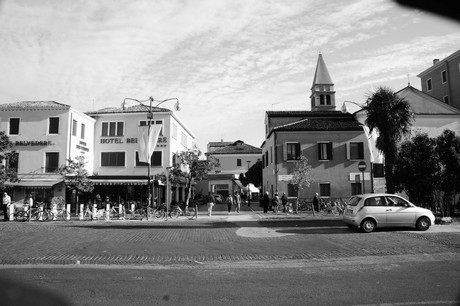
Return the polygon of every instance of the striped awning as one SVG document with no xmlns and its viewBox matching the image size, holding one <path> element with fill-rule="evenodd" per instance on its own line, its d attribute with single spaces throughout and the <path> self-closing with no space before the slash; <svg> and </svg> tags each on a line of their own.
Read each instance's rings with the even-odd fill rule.
<svg viewBox="0 0 460 306">
<path fill-rule="evenodd" d="M 23 180 L 16 182 L 5 182 L 4 185 L 14 187 L 37 188 L 35 189 L 50 189 L 55 185 L 64 181 L 61 178 L 61 180 Z"/>
<path fill-rule="evenodd" d="M 146 179 L 92 179 L 92 182 L 96 185 L 146 185 L 148 184 L 148 180 Z"/>
</svg>

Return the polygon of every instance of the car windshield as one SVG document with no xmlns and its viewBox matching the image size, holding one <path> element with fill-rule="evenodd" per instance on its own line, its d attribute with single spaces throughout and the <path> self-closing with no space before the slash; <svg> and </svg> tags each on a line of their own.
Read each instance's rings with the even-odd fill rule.
<svg viewBox="0 0 460 306">
<path fill-rule="evenodd" d="M 361 199 L 361 197 L 355 196 L 353 197 L 351 197 L 348 202 L 348 205 L 351 206 L 357 206 L 359 202 Z"/>
</svg>

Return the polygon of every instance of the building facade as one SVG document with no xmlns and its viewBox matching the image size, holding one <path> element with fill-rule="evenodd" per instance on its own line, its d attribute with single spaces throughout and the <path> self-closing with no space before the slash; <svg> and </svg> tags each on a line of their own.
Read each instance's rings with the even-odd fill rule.
<svg viewBox="0 0 460 306">
<path fill-rule="evenodd" d="M 104 199 L 107 195 L 111 203 L 135 203 L 141 205 L 148 202 L 148 181 L 151 183 L 150 194 L 157 203 L 165 203 L 168 190 L 171 196 L 170 200 L 184 200 L 186 189 L 184 185 L 173 186 L 166 184 L 167 169 L 172 166 L 175 153 L 193 148 L 195 144 L 195 136 L 176 114 L 169 109 L 156 107 L 151 108 L 143 104 L 110 108 L 84 113 L 75 110 L 67 105 L 51 101 L 20 102 L 0 105 L 0 129 L 7 132 L 19 157 L 16 165 L 10 165 L 18 169 L 18 182 L 6 182 L 6 186 L 13 191 L 13 202 L 22 199 L 31 192 L 35 201 L 48 202 L 52 196 L 63 196 L 73 212 L 78 210 L 79 204 L 94 203 L 98 195 Z M 86 170 L 91 174 L 90 178 L 95 185 L 94 192 L 87 194 L 77 194 L 75 189 L 66 188 L 63 177 L 55 173 L 59 167 L 66 164 L 68 159 L 73 160 L 80 156 L 84 157 Z M 149 125 L 149 120 L 151 126 L 160 126 L 160 132 L 154 152 L 151 158 L 151 165 L 139 161 L 139 126 Z"/>
<path fill-rule="evenodd" d="M 9 163 L 8 167 L 17 169 L 18 182 L 8 182 L 4 184 L 12 190 L 12 201 L 23 199 L 31 193 L 35 201 L 46 202 L 55 196 L 65 197 L 66 193 L 64 178 L 55 172 L 61 165 L 65 165 L 68 159 L 74 159 L 78 156 L 83 156 L 86 162 L 85 166 L 88 171 L 92 171 L 93 167 L 94 141 L 94 119 L 66 105 L 52 101 L 26 101 L 0 105 L 0 130 L 5 131 L 13 145 L 13 149 L 17 155 L 17 160 L 14 165 Z"/>
<path fill-rule="evenodd" d="M 421 80 L 421 87 L 423 92 L 449 105 L 460 109 L 460 49 L 442 60 L 436 59 L 433 60 L 433 65 L 417 75 Z"/>
<path fill-rule="evenodd" d="M 262 145 L 263 181 L 263 193 L 268 192 L 271 197 L 276 193 L 280 194 L 284 192 L 290 197 L 297 197 L 297 191 L 291 180 L 297 162 L 303 154 L 312 168 L 311 175 L 313 179 L 311 186 L 300 191 L 300 198 L 312 199 L 316 193 L 325 198 L 335 199 L 340 198 L 344 199 L 354 194 L 372 191 L 374 187 L 374 176 L 369 162 L 370 158 L 368 143 L 362 126 L 352 114 L 336 111 L 334 84 L 331 78 L 322 55 L 319 54 L 310 96 L 311 111 L 267 111 L 265 117 L 265 140 Z M 358 165 L 365 160 L 367 164 L 366 171 L 360 171 Z"/>
</svg>

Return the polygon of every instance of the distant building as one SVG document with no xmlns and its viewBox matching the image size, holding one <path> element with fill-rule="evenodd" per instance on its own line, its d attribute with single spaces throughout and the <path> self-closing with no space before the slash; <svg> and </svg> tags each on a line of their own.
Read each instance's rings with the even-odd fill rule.
<svg viewBox="0 0 460 306">
<path fill-rule="evenodd" d="M 208 174 L 207 182 L 208 186 L 206 191 L 217 194 L 221 194 L 224 198 L 230 193 L 232 194 L 236 191 L 247 193 L 247 188 L 243 186 L 239 180 L 240 174 L 243 174 L 248 171 L 250 167 L 254 165 L 257 161 L 261 159 L 261 149 L 247 144 L 240 140 L 233 142 L 212 142 L 208 143 L 206 155 L 208 159 L 213 158 L 220 164 Z M 252 192 L 258 193 L 258 190 L 252 189 Z"/>
<path fill-rule="evenodd" d="M 433 65 L 416 76 L 421 77 L 421 84 L 422 92 L 426 93 L 435 98 L 460 110 L 460 49 L 442 60 L 436 59 L 433 60 Z"/>
</svg>

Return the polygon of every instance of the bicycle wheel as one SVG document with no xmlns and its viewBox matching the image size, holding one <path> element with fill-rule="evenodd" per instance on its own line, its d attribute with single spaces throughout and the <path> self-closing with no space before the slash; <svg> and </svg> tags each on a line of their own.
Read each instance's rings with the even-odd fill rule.
<svg viewBox="0 0 460 306">
<path fill-rule="evenodd" d="M 67 210 L 63 210 L 61 214 L 62 219 L 65 221 L 71 220 L 70 219 L 70 214 Z"/>
<path fill-rule="evenodd" d="M 332 208 L 332 209 L 331 213 L 335 216 L 339 216 L 340 212 L 338 208 L 336 207 Z"/>
<path fill-rule="evenodd" d="M 197 212 L 196 212 L 195 208 L 187 208 L 189 209 L 185 210 L 185 214 L 188 219 L 192 219 L 196 217 Z"/>
<path fill-rule="evenodd" d="M 26 212 L 24 211 L 18 211 L 14 216 L 15 220 L 20 221 L 18 222 L 22 222 L 26 221 L 28 216 Z"/>
<path fill-rule="evenodd" d="M 328 213 L 327 209 L 321 209 L 320 213 L 321 213 L 322 216 L 326 216 Z"/>
<path fill-rule="evenodd" d="M 178 218 L 180 214 L 179 210 L 178 209 L 174 209 L 169 213 L 171 214 L 169 214 L 171 218 Z"/>
<path fill-rule="evenodd" d="M 161 209 L 156 209 L 153 214 L 154 214 L 155 218 L 160 218 L 164 216 L 165 212 Z"/>
<path fill-rule="evenodd" d="M 141 220 L 144 218 L 144 210 L 142 209 L 136 209 L 133 213 L 133 215 L 134 219 Z"/>
</svg>

